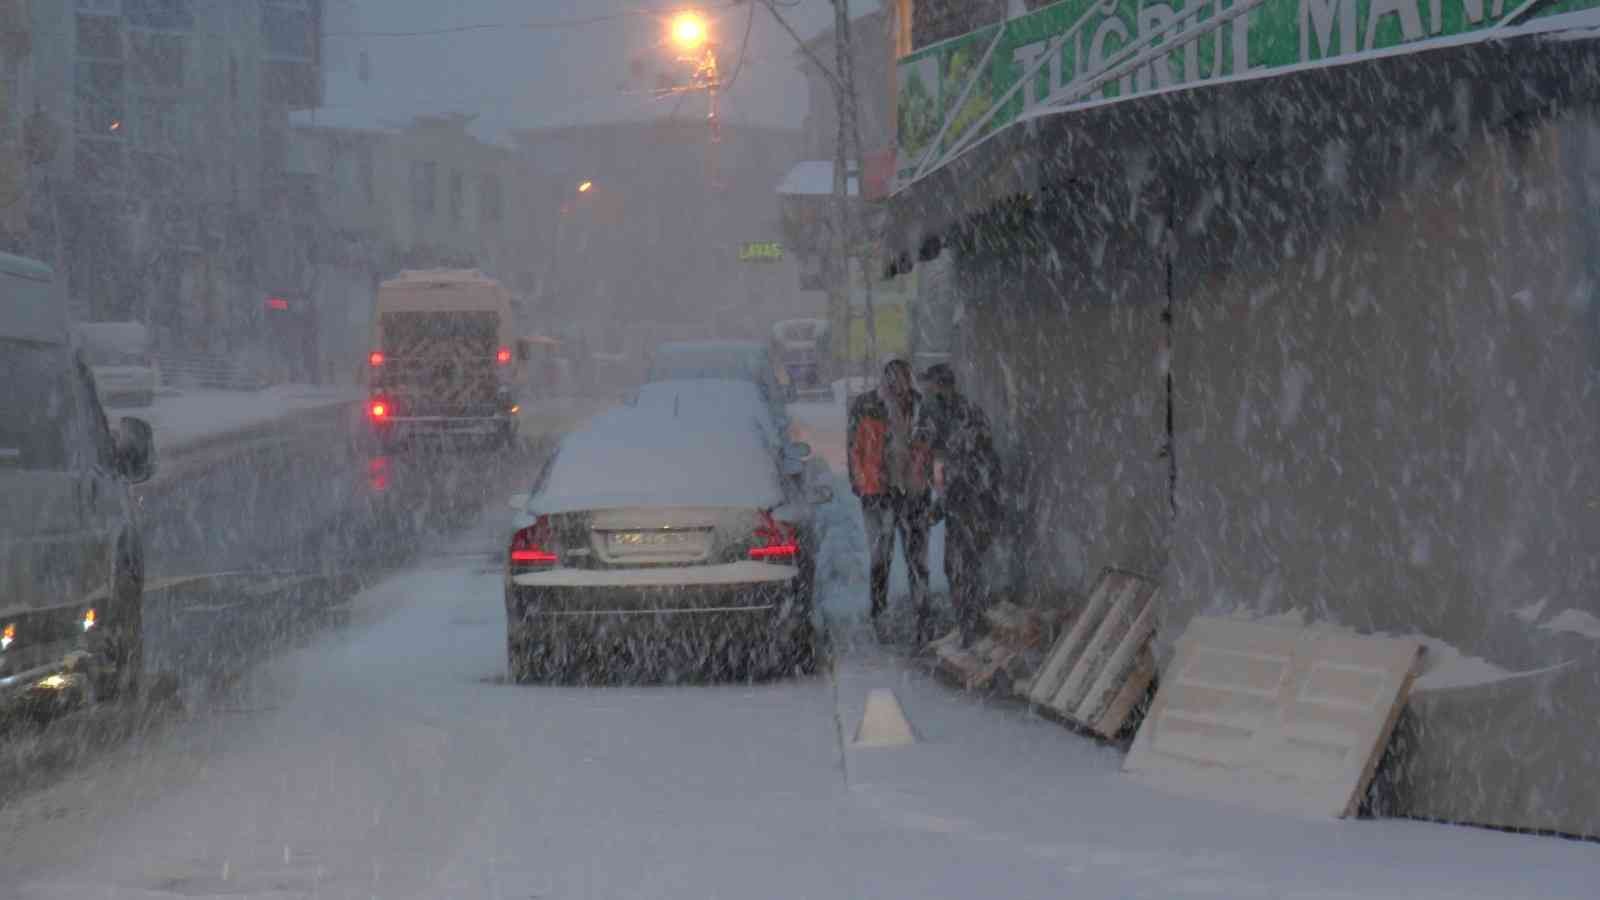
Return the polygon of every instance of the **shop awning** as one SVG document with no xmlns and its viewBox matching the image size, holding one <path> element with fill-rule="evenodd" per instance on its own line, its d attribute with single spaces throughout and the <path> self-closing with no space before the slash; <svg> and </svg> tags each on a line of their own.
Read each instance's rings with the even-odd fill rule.
<svg viewBox="0 0 1600 900">
<path fill-rule="evenodd" d="M 923 153 L 913 158 L 901 147 L 884 240 L 898 254 L 915 254 L 925 241 L 1012 200 L 1038 200 L 1042 185 L 1071 181 L 1100 182 L 1152 174 L 1150 167 L 1178 166 L 1219 155 L 1249 159 L 1272 146 L 1280 153 L 1318 151 L 1328 139 L 1364 140 L 1355 122 L 1375 127 L 1397 103 L 1422 103 L 1422 108 L 1449 109 L 1456 83 L 1447 83 L 1442 74 L 1463 64 L 1505 76 L 1466 76 L 1461 82 L 1477 92 L 1489 89 L 1554 94 L 1586 65 L 1600 12 L 1599 0 L 1561 0 L 1551 5 L 1558 14 L 1529 13 L 1525 21 L 1391 47 L 1204 80 L 1161 85 L 1148 60 L 1130 72 L 1115 97 L 1082 97 L 1063 106 L 1043 93 L 1045 73 L 1036 72 L 1038 95 L 1009 94 L 1005 84 L 989 83 L 991 119 L 971 112 L 950 123 L 923 123 Z M 1004 51 L 991 26 L 969 57 L 980 60 Z M 966 76 L 952 86 L 939 81 L 941 68 L 930 63 L 920 73 L 940 90 L 965 90 Z M 900 63 L 902 95 L 919 56 L 915 54 Z M 970 35 L 926 49 L 948 55 Z M 1231 40 L 1232 32 L 1206 35 L 1206 46 Z M 951 144 L 950 132 L 969 130 L 974 137 Z M 943 156 L 926 149 L 938 145 L 947 151 Z"/>
</svg>

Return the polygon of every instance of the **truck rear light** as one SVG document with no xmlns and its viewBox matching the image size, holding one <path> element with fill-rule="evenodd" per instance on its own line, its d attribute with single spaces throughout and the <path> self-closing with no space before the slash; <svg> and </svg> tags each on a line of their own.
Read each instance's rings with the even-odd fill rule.
<svg viewBox="0 0 1600 900">
<path fill-rule="evenodd" d="M 15 624 L 7 624 L 0 633 L 0 651 L 7 650 L 15 642 L 17 631 Z"/>
<path fill-rule="evenodd" d="M 387 402 L 382 400 L 373 400 L 369 407 L 369 414 L 373 421 L 382 421 L 387 419 L 391 413 L 391 409 Z"/>
<path fill-rule="evenodd" d="M 374 368 L 383 366 L 386 360 L 385 354 L 380 351 L 374 351 L 369 354 L 369 365 Z"/>
<path fill-rule="evenodd" d="M 497 363 L 501 365 L 506 365 L 510 363 L 512 359 L 512 354 L 510 349 L 506 347 L 502 347 L 497 350 L 496 359 Z"/>
<path fill-rule="evenodd" d="M 762 523 L 756 528 L 754 544 L 748 554 L 750 559 L 764 561 L 791 562 L 797 557 L 799 551 L 796 532 L 792 526 L 776 521 L 769 512 L 762 511 Z"/>
<path fill-rule="evenodd" d="M 551 544 L 552 530 L 547 517 L 540 516 L 533 525 L 518 530 L 513 535 L 509 553 L 510 563 L 513 569 L 548 567 L 555 565 L 560 561 Z"/>
</svg>

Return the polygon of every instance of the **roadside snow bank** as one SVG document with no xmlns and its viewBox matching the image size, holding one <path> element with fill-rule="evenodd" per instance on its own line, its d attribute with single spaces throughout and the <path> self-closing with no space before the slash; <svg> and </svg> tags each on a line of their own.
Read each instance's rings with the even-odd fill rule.
<svg viewBox="0 0 1600 900">
<path fill-rule="evenodd" d="M 159 396 L 151 407 L 139 409 L 112 409 L 107 414 L 114 420 L 124 414 L 144 418 L 151 424 L 159 453 L 173 453 L 210 439 L 266 424 L 296 413 L 348 403 L 358 398 L 359 392 L 352 388 L 329 388 L 301 385 L 279 385 L 256 392 L 214 390 L 186 390 L 171 396 Z"/>
</svg>

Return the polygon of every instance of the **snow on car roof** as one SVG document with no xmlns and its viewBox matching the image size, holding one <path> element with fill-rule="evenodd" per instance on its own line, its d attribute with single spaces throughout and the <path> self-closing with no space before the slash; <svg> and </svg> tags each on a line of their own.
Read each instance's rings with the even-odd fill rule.
<svg viewBox="0 0 1600 900">
<path fill-rule="evenodd" d="M 784 502 L 772 448 L 758 428 L 740 426 L 708 416 L 695 404 L 679 403 L 676 410 L 668 405 L 614 408 L 590 420 L 584 429 L 565 438 L 540 491 L 534 496 L 529 509 L 538 514 L 621 508 L 702 507 L 771 508 Z"/>
<path fill-rule="evenodd" d="M 745 380 L 707 378 L 666 380 L 645 384 L 639 389 L 636 407 L 672 410 L 679 418 L 710 428 L 759 428 L 763 436 L 771 441 L 777 433 L 770 409 L 756 384 Z"/>
</svg>

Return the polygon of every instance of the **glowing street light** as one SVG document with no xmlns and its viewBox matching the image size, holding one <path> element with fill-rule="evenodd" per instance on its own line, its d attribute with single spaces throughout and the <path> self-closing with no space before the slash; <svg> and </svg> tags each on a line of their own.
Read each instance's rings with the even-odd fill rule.
<svg viewBox="0 0 1600 900">
<path fill-rule="evenodd" d="M 686 11 L 675 16 L 671 24 L 671 36 L 673 41 L 681 50 L 694 51 L 698 50 L 707 42 L 708 34 L 705 21 L 698 12 Z"/>
<path fill-rule="evenodd" d="M 593 182 L 589 180 L 585 180 L 578 185 L 577 189 L 579 193 L 586 193 L 592 190 L 593 186 Z"/>
</svg>

